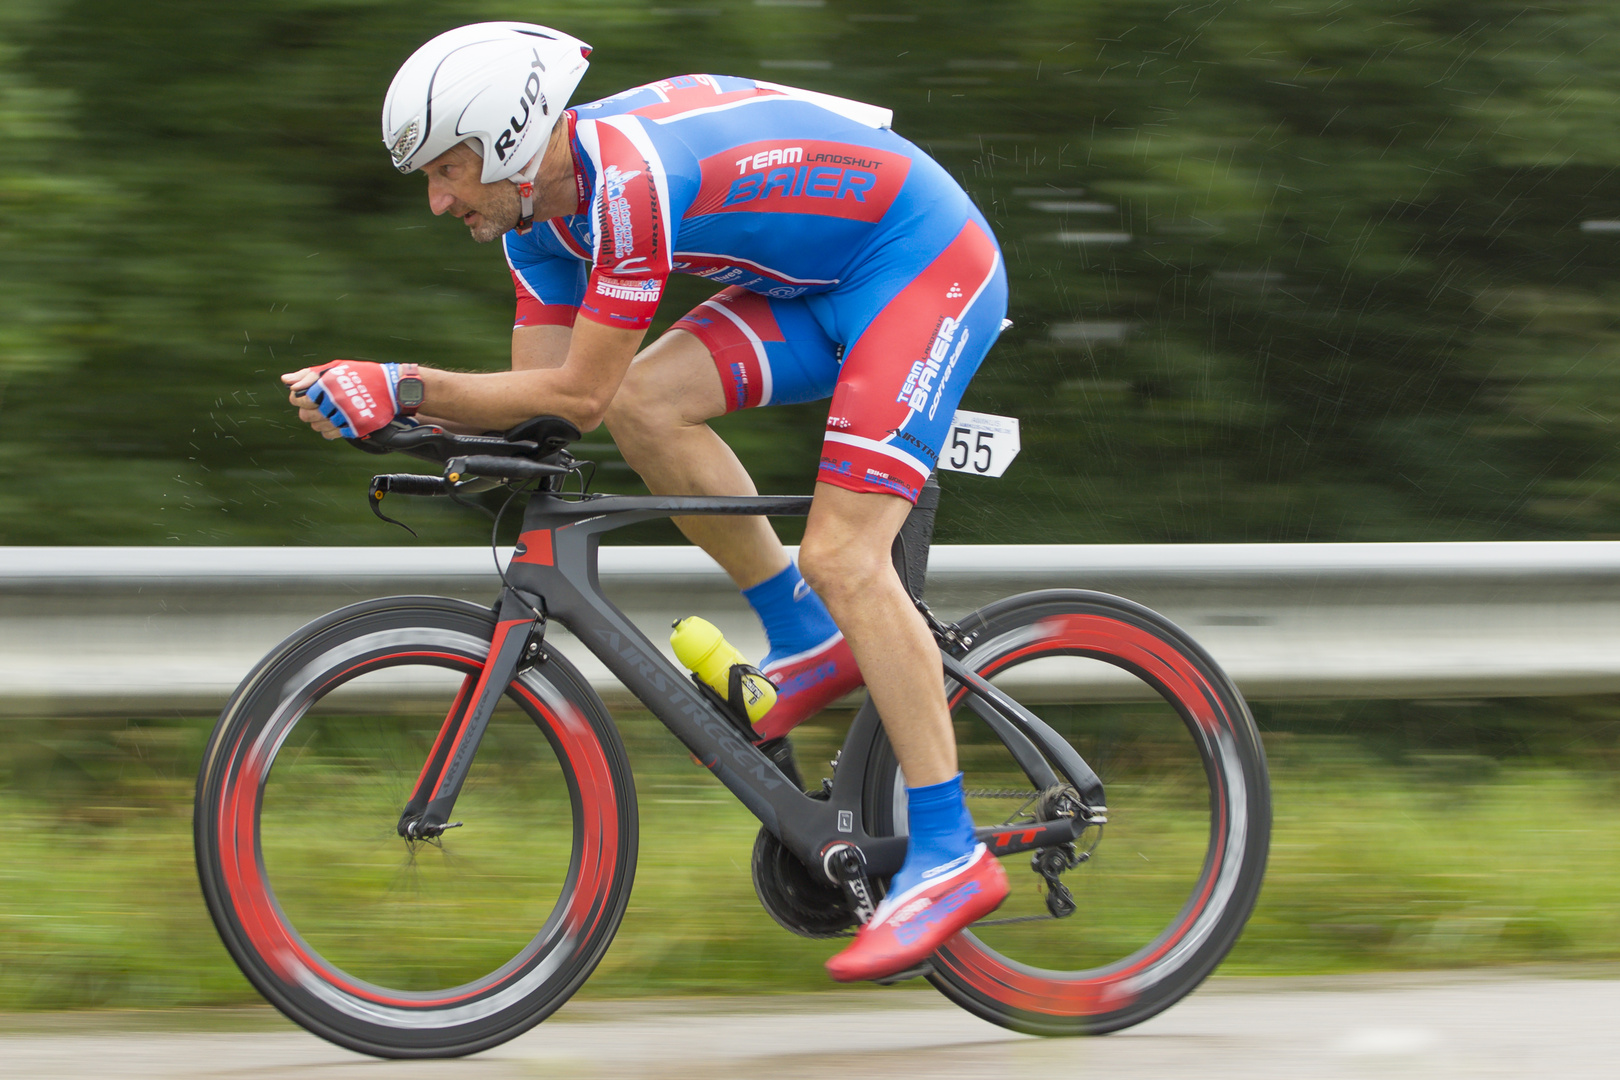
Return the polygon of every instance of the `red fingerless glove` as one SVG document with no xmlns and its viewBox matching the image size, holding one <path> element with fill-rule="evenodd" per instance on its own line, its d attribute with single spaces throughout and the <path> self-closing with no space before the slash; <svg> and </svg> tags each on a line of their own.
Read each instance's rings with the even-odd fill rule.
<svg viewBox="0 0 1620 1080">
<path fill-rule="evenodd" d="M 391 363 L 384 364 L 366 361 L 338 360 L 310 369 L 318 374 L 317 382 L 302 392 L 344 437 L 361 438 L 387 425 L 399 412 L 396 387 L 399 379 L 399 365 Z"/>
</svg>

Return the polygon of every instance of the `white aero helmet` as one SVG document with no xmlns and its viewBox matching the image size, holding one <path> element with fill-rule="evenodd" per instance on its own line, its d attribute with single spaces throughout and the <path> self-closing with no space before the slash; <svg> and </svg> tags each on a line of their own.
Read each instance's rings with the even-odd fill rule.
<svg viewBox="0 0 1620 1080">
<path fill-rule="evenodd" d="M 484 22 L 456 28 L 431 39 L 410 56 L 394 76 L 382 109 L 382 138 L 398 171 L 409 174 L 461 142 L 476 142 L 483 158 L 481 180 L 487 184 L 506 178 L 519 185 L 523 205 L 519 232 L 527 232 L 532 219 L 532 183 L 551 132 L 588 66 L 591 47 L 571 36 L 540 25 L 517 22 Z"/>
</svg>

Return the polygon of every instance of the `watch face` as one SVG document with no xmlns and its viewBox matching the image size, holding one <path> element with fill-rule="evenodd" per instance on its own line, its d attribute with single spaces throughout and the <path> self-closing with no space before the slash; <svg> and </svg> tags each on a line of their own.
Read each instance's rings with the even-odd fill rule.
<svg viewBox="0 0 1620 1080">
<path fill-rule="evenodd" d="M 420 407 L 424 399 L 424 383 L 419 377 L 406 377 L 400 379 L 397 385 L 397 392 L 399 404 L 403 408 L 415 408 Z"/>
</svg>

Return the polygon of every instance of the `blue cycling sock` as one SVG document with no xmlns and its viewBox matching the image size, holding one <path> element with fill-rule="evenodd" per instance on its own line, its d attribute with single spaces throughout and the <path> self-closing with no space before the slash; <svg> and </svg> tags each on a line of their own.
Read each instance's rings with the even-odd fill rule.
<svg viewBox="0 0 1620 1080">
<path fill-rule="evenodd" d="M 896 896 L 966 859 L 975 849 L 978 843 L 963 791 L 961 772 L 947 781 L 929 786 L 907 788 L 909 829 L 908 849 L 904 863 L 889 885 L 888 896 Z"/>
<path fill-rule="evenodd" d="M 821 600 L 803 579 L 796 565 L 791 562 L 781 573 L 741 591 L 764 625 L 771 648 L 761 667 L 775 660 L 809 650 L 823 643 L 838 631 Z"/>
</svg>

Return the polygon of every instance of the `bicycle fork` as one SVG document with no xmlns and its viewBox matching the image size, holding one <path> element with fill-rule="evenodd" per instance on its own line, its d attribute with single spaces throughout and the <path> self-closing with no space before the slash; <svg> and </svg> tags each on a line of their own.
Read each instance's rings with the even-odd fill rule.
<svg viewBox="0 0 1620 1080">
<path fill-rule="evenodd" d="M 468 674 L 455 697 L 396 827 L 400 836 L 410 840 L 431 839 L 462 823 L 448 821 L 494 710 L 520 668 L 539 657 L 545 624 L 540 598 L 508 588 L 503 591 L 497 606 L 497 624 L 485 664 L 477 674 Z M 520 617 L 501 617 L 519 611 Z"/>
</svg>

